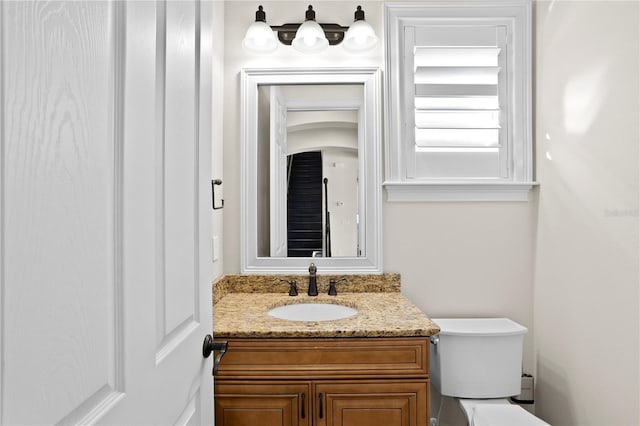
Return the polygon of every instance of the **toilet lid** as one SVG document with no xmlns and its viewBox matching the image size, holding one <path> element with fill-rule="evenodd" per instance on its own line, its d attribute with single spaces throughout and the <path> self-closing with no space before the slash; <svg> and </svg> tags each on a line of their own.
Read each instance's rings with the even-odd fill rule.
<svg viewBox="0 0 640 426">
<path fill-rule="evenodd" d="M 535 426 L 550 425 L 517 405 L 495 404 L 488 404 L 484 405 L 476 405 L 473 417 L 473 426 Z"/>
</svg>

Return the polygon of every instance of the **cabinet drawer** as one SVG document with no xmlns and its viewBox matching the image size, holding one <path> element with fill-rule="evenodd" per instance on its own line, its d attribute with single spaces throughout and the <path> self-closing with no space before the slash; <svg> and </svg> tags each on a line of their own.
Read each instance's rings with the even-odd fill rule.
<svg viewBox="0 0 640 426">
<path fill-rule="evenodd" d="M 316 378 L 329 377 L 358 378 L 377 377 L 427 377 L 429 368 L 428 361 L 428 338 L 380 338 L 310 339 L 278 339 L 228 339 L 227 353 L 222 359 L 217 374 L 217 378 L 254 378 L 295 377 L 312 377 Z"/>
</svg>

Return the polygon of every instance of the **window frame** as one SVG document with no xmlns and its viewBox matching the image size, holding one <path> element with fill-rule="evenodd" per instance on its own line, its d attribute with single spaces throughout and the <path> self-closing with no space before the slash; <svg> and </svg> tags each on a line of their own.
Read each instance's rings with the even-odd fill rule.
<svg viewBox="0 0 640 426">
<path fill-rule="evenodd" d="M 386 71 L 385 76 L 385 116 L 387 125 L 385 139 L 385 186 L 388 201 L 527 201 L 530 189 L 536 184 L 533 180 L 532 113 L 531 98 L 531 33 L 532 23 L 531 0 L 440 0 L 418 3 L 385 3 L 384 8 L 384 18 L 386 43 L 385 54 Z M 403 117 L 407 109 L 407 102 L 414 104 L 414 98 L 406 99 L 405 89 L 408 75 L 404 61 L 405 45 L 405 27 L 461 25 L 463 23 L 507 26 L 507 65 L 509 69 L 506 86 L 508 103 L 504 106 L 509 130 L 506 141 L 500 141 L 507 144 L 505 162 L 509 174 L 504 178 L 412 178 L 407 176 L 407 166 L 412 157 L 407 154 L 408 147 L 414 145 L 414 136 L 408 133 Z"/>
</svg>

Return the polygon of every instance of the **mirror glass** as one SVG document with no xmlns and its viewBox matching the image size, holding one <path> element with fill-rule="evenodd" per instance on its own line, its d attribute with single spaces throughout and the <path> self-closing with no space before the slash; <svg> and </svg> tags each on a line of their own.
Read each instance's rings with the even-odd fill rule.
<svg viewBox="0 0 640 426">
<path fill-rule="evenodd" d="M 363 100 L 363 84 L 339 85 L 260 85 L 258 90 L 258 175 L 270 184 L 258 193 L 258 257 L 358 257 L 364 254 L 364 233 L 359 222 L 360 191 L 358 186 L 359 178 L 358 138 L 359 117 Z"/>
<path fill-rule="evenodd" d="M 242 268 L 244 273 L 276 273 L 299 272 L 313 261 L 321 272 L 380 272 L 379 222 L 380 194 L 379 160 L 380 126 L 379 73 L 377 69 L 322 69 L 242 70 L 243 177 L 242 238 Z"/>
</svg>

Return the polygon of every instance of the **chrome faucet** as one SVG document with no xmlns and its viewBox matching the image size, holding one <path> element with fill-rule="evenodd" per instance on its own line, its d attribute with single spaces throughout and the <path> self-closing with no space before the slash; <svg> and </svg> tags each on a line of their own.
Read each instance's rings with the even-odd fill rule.
<svg viewBox="0 0 640 426">
<path fill-rule="evenodd" d="M 314 263 L 311 263 L 309 267 L 309 279 L 308 292 L 308 296 L 318 296 L 317 281 L 316 276 L 317 268 Z"/>
</svg>

